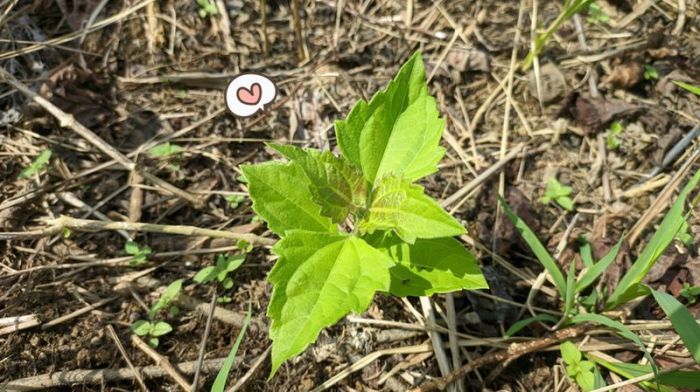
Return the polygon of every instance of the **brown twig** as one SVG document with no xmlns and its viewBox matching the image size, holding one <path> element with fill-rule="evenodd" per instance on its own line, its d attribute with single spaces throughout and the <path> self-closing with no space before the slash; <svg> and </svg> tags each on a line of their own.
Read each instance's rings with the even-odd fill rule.
<svg viewBox="0 0 700 392">
<path fill-rule="evenodd" d="M 144 341 L 134 334 L 131 335 L 131 340 L 134 345 L 150 357 L 156 362 L 156 365 L 160 366 L 184 391 L 189 392 L 190 386 L 186 379 L 176 370 L 168 359 L 155 351 Z"/>
<path fill-rule="evenodd" d="M 123 358 L 129 367 L 132 371 L 134 377 L 143 391 L 148 392 L 148 389 L 145 384 L 141 376 L 132 363 L 128 356 L 124 347 L 116 333 L 112 325 L 107 325 L 106 329 L 110 337 L 114 342 Z"/>
<path fill-rule="evenodd" d="M 446 376 L 442 377 L 411 390 L 413 392 L 442 391 L 449 385 L 470 372 L 485 365 L 504 362 L 511 361 L 529 353 L 541 350 L 551 345 L 566 339 L 570 339 L 581 335 L 591 328 L 591 326 L 585 325 L 579 325 L 558 331 L 545 338 L 523 343 L 514 343 L 508 349 L 485 355 L 470 362 Z"/>
</svg>

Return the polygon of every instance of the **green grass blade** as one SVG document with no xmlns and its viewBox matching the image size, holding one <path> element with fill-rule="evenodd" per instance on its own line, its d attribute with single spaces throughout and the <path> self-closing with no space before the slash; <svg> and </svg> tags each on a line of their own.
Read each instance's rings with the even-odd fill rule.
<svg viewBox="0 0 700 392">
<path fill-rule="evenodd" d="M 252 316 L 252 309 L 249 303 L 247 314 L 242 327 L 230 352 L 224 361 L 222 367 L 219 371 L 210 391 L 213 392 L 223 392 L 225 389 L 227 380 L 236 355 L 241 342 L 245 334 Z"/>
<path fill-rule="evenodd" d="M 666 293 L 654 290 L 651 290 L 651 292 L 657 302 L 671 321 L 674 328 L 682 340 L 697 363 L 700 364 L 700 326 L 689 311 L 677 300 L 672 296 Z"/>
<path fill-rule="evenodd" d="M 606 307 L 609 309 L 613 309 L 626 302 L 634 298 L 644 292 L 634 287 L 641 281 L 664 251 L 671 243 L 680 229 L 684 221 L 683 216 L 684 205 L 688 195 L 697 185 L 700 180 L 700 171 L 698 171 L 690 180 L 683 189 L 674 203 L 662 221 L 659 227 L 649 242 L 633 265 L 621 280 L 608 300 Z"/>
<path fill-rule="evenodd" d="M 513 336 L 518 332 L 527 326 L 535 322 L 540 321 L 547 321 L 555 323 L 559 320 L 556 317 L 548 314 L 540 314 L 538 315 L 515 322 L 504 334 L 504 338 L 509 338 Z"/>
<path fill-rule="evenodd" d="M 564 317 L 568 317 L 573 307 L 576 294 L 576 289 L 575 274 L 576 270 L 575 267 L 576 263 L 572 260 L 567 274 L 566 283 L 565 303 L 564 312 Z"/>
<path fill-rule="evenodd" d="M 674 80 L 673 83 L 686 90 L 692 93 L 700 96 L 700 87 L 691 84 L 676 80 Z"/>
<path fill-rule="evenodd" d="M 615 259 L 618 254 L 624 238 L 623 236 L 618 242 L 601 260 L 588 269 L 578 281 L 576 285 L 576 291 L 580 292 L 592 284 L 607 268 Z"/>
<path fill-rule="evenodd" d="M 648 359 L 654 373 L 658 375 L 658 369 L 651 355 L 642 341 L 628 327 L 621 323 L 599 314 L 579 314 L 571 318 L 571 323 L 575 324 L 579 324 L 587 322 L 598 324 L 614 329 L 618 332 L 619 335 L 637 344 L 644 353 L 645 357 Z"/>
<path fill-rule="evenodd" d="M 585 267 L 589 268 L 589 269 L 595 264 L 593 258 L 591 246 L 590 241 L 589 243 L 586 239 L 585 241 L 586 242 L 582 244 L 580 248 L 580 253 L 582 261 Z"/>
<path fill-rule="evenodd" d="M 503 198 L 499 196 L 499 200 L 506 214 L 526 242 L 537 258 L 551 276 L 555 284 L 557 290 L 561 297 L 565 299 L 566 293 L 566 282 L 563 274 L 555 261 L 533 232 L 522 219 L 518 217 Z"/>
</svg>

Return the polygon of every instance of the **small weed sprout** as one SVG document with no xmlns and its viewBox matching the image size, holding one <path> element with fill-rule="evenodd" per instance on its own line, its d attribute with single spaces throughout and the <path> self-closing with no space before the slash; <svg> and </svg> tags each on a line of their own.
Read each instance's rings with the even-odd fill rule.
<svg viewBox="0 0 700 392">
<path fill-rule="evenodd" d="M 246 198 L 242 195 L 230 195 L 226 197 L 227 202 L 228 202 L 231 209 L 235 209 L 239 207 L 239 206 L 245 199 Z"/>
<path fill-rule="evenodd" d="M 197 0 L 197 4 L 199 5 L 199 9 L 198 14 L 201 18 L 205 18 L 209 15 L 218 15 L 218 9 L 214 3 L 210 0 Z"/>
<path fill-rule="evenodd" d="M 544 195 L 541 199 L 542 204 L 548 204 L 553 201 L 567 211 L 574 211 L 574 203 L 570 196 L 572 193 L 572 187 L 562 185 L 556 178 L 551 178 L 547 184 L 547 188 Z"/>
<path fill-rule="evenodd" d="M 596 2 L 591 2 L 588 8 L 588 17 L 587 19 L 589 23 L 600 24 L 604 24 L 610 21 L 610 18 L 602 9 Z"/>
<path fill-rule="evenodd" d="M 606 144 L 608 149 L 613 150 L 618 149 L 621 143 L 618 137 L 623 131 L 624 129 L 623 125 L 619 122 L 615 121 L 616 122 L 611 123 L 608 134 L 606 140 Z"/>
<path fill-rule="evenodd" d="M 136 335 L 147 338 L 148 344 L 152 347 L 156 348 L 159 344 L 159 337 L 170 333 L 173 329 L 169 323 L 161 320 L 157 320 L 158 315 L 162 310 L 167 309 L 169 314 L 172 316 L 179 314 L 179 310 L 175 305 L 171 305 L 176 299 L 181 291 L 183 280 L 179 279 L 171 283 L 165 290 L 153 306 L 148 310 L 148 320 L 138 320 L 132 324 L 132 330 Z"/>
<path fill-rule="evenodd" d="M 52 150 L 48 149 L 41 152 L 28 167 L 24 168 L 19 174 L 19 178 L 30 178 L 43 171 L 48 164 L 52 155 Z"/>
<path fill-rule="evenodd" d="M 644 67 L 644 72 L 643 76 L 645 80 L 657 80 L 659 77 L 658 71 L 654 66 L 649 64 L 645 64 Z"/>
<path fill-rule="evenodd" d="M 566 341 L 560 345 L 561 356 L 566 366 L 567 375 L 585 392 L 590 391 L 598 387 L 596 384 L 595 363 L 587 360 L 583 360 L 581 351 L 572 342 Z"/>
<path fill-rule="evenodd" d="M 194 276 L 193 280 L 198 283 L 204 284 L 205 283 L 213 282 L 225 290 L 230 290 L 234 285 L 234 280 L 230 275 L 243 264 L 246 258 L 245 254 L 229 256 L 228 254 L 222 254 L 217 257 L 217 261 L 215 266 L 209 266 L 202 269 Z M 231 298 L 226 296 L 220 296 L 217 300 L 221 303 L 231 302 Z"/>
<path fill-rule="evenodd" d="M 137 243 L 133 241 L 127 241 L 124 247 L 124 250 L 127 254 L 132 256 L 132 258 L 129 262 L 129 265 L 133 267 L 141 265 L 147 262 L 147 257 L 153 252 L 149 246 L 140 247 Z"/>
</svg>

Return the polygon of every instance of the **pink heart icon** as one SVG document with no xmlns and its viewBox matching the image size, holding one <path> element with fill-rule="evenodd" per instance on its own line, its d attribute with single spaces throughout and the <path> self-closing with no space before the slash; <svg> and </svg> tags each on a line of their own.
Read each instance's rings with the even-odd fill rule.
<svg viewBox="0 0 700 392">
<path fill-rule="evenodd" d="M 259 83 L 253 83 L 249 89 L 242 87 L 239 88 L 236 93 L 238 99 L 243 103 L 250 105 L 256 105 L 260 100 L 262 95 L 261 92 L 261 87 Z"/>
</svg>

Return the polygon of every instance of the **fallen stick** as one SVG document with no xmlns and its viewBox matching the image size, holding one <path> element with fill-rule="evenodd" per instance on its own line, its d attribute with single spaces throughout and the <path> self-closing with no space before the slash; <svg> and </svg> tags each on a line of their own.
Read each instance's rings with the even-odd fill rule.
<svg viewBox="0 0 700 392">
<path fill-rule="evenodd" d="M 31 391 L 77 384 L 85 385 L 134 380 L 134 373 L 130 367 L 115 369 L 90 369 L 56 372 L 20 379 L 4 384 L 0 384 L 0 391 Z M 167 372 L 160 366 L 146 366 L 135 368 L 141 375 L 145 379 L 159 378 L 168 376 Z M 226 358 L 219 358 L 202 361 L 201 373 L 211 373 L 218 372 Z M 198 361 L 189 361 L 173 365 L 180 373 L 189 375 L 194 373 Z M 241 363 L 241 357 L 235 357 L 234 367 Z"/>
</svg>

